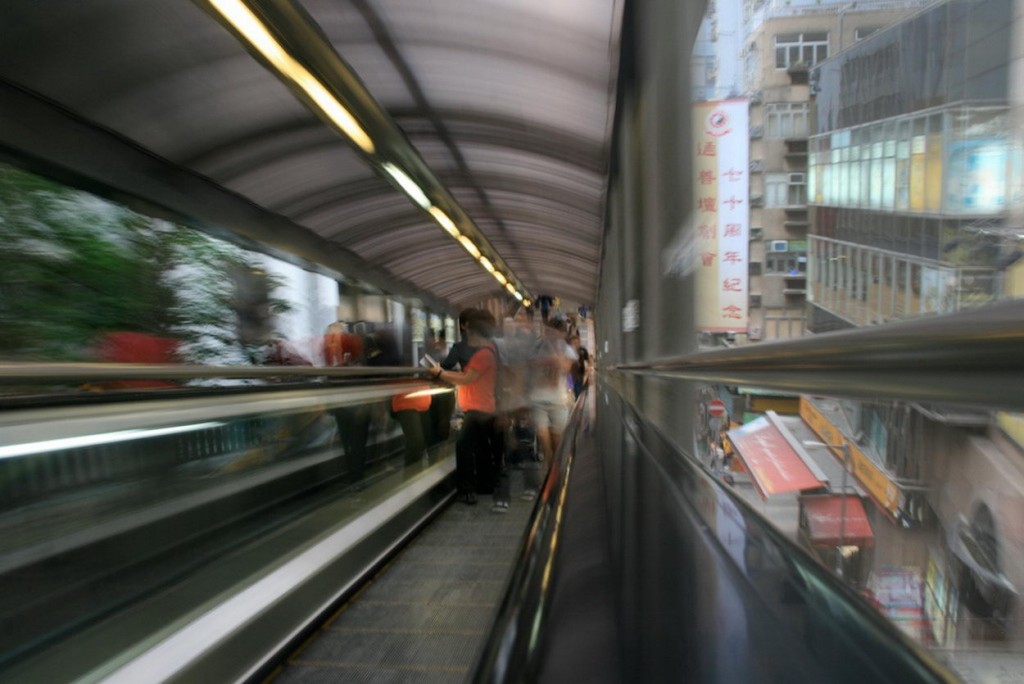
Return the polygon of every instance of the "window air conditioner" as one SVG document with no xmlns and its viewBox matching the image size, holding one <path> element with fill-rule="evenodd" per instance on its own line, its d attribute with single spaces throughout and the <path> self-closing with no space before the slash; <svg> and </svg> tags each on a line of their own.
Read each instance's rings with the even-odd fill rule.
<svg viewBox="0 0 1024 684">
<path fill-rule="evenodd" d="M 789 252 L 788 240 L 773 240 L 769 242 L 769 252 Z"/>
</svg>

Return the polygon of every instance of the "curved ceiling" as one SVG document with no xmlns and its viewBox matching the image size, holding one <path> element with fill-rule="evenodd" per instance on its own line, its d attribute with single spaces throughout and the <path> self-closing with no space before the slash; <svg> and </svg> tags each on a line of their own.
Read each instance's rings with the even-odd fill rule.
<svg viewBox="0 0 1024 684">
<path fill-rule="evenodd" d="M 286 49 L 332 51 L 358 77 L 333 83 L 343 102 L 360 102 L 362 85 L 398 134 L 388 144 L 408 148 L 409 176 L 423 169 L 445 187 L 445 201 L 458 203 L 448 214 L 470 223 L 465 231 L 498 266 L 507 267 L 526 296 L 554 295 L 575 303 L 594 302 L 605 197 L 622 0 L 293 0 L 245 0 L 255 13 L 265 18 Z M 0 80 L 60 109 L 284 222 L 283 240 L 325 245 L 323 264 L 333 268 L 329 255 L 342 251 L 366 263 L 380 283 L 401 282 L 411 291 L 457 306 L 506 293 L 491 275 L 380 170 L 380 164 L 328 125 L 219 20 L 207 0 L 67 0 L 60 2 L 8 0 L 0 30 Z M 313 32 L 296 33 L 271 21 L 285 11 L 301 18 Z M 201 204 L 188 209 L 207 224 Z"/>
</svg>

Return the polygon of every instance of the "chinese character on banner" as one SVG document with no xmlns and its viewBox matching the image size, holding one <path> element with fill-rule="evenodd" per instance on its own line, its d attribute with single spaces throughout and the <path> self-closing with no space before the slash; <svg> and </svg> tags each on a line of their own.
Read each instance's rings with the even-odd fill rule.
<svg viewBox="0 0 1024 684">
<path fill-rule="evenodd" d="M 717 156 L 717 146 L 715 140 L 702 143 L 698 143 L 698 149 L 697 156 L 703 156 L 713 157 Z"/>
<path fill-rule="evenodd" d="M 730 305 L 722 309 L 723 318 L 736 319 L 742 319 L 742 309 L 735 305 Z"/>
<path fill-rule="evenodd" d="M 741 237 L 741 224 L 731 223 L 725 225 L 723 229 L 723 237 Z"/>
<path fill-rule="evenodd" d="M 742 258 L 738 251 L 726 251 L 723 256 L 723 263 L 742 263 Z"/>
<path fill-rule="evenodd" d="M 712 266 L 715 258 L 717 256 L 716 253 L 710 252 L 704 252 L 700 255 L 701 257 L 702 265 L 706 267 Z"/>
<path fill-rule="evenodd" d="M 707 185 L 714 184 L 715 180 L 713 171 L 708 170 L 701 170 L 699 176 L 699 182 L 703 185 Z"/>
<path fill-rule="evenodd" d="M 742 282 L 740 278 L 728 278 L 723 281 L 722 290 L 726 292 L 742 292 Z"/>
<path fill-rule="evenodd" d="M 702 211 L 711 212 L 717 212 L 717 204 L 716 199 L 713 195 L 709 197 L 702 197 L 698 199 L 698 209 Z"/>
<path fill-rule="evenodd" d="M 729 170 L 722 173 L 721 175 L 727 177 L 728 181 L 734 182 L 738 180 L 743 176 L 743 172 L 732 168 L 729 169 Z"/>
<path fill-rule="evenodd" d="M 733 196 L 729 199 L 723 201 L 723 204 L 729 204 L 731 210 L 735 210 L 736 205 L 744 203 L 744 201 L 736 198 Z"/>
<path fill-rule="evenodd" d="M 700 224 L 698 227 L 699 236 L 703 239 L 714 239 L 715 235 L 715 230 L 714 226 L 709 225 L 705 224 Z"/>
</svg>

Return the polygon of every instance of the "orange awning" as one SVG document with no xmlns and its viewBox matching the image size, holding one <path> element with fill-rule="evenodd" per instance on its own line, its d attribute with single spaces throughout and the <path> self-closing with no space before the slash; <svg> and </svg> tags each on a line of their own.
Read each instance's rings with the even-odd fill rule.
<svg viewBox="0 0 1024 684">
<path fill-rule="evenodd" d="M 837 546 L 841 544 L 865 547 L 871 547 L 874 543 L 873 533 L 860 497 L 847 494 L 844 508 L 842 495 L 809 495 L 800 497 L 801 511 L 801 526 L 805 528 L 811 542 L 816 545 Z"/>
<path fill-rule="evenodd" d="M 727 435 L 751 476 L 762 499 L 781 493 L 820 489 L 825 485 L 804 461 L 777 427 L 765 417 L 761 417 L 739 428 L 729 431 Z"/>
</svg>

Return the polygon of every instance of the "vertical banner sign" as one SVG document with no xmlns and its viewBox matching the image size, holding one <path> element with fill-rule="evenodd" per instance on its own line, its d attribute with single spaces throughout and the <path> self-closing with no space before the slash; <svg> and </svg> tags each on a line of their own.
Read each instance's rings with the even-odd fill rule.
<svg viewBox="0 0 1024 684">
<path fill-rule="evenodd" d="M 695 177 L 696 243 L 697 329 L 708 332 L 747 332 L 748 318 L 749 226 L 749 160 L 748 101 L 743 99 L 694 104 Z"/>
</svg>

